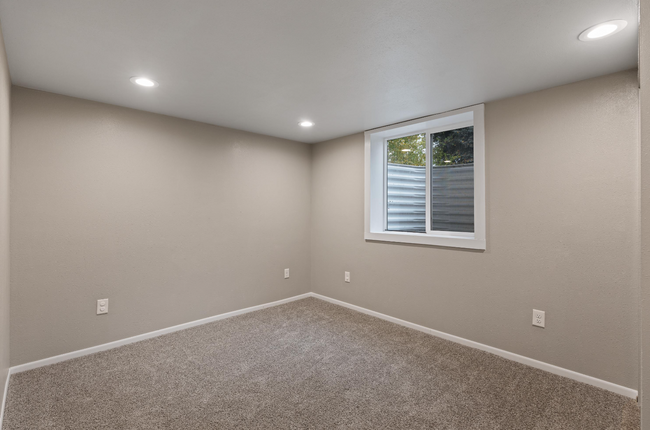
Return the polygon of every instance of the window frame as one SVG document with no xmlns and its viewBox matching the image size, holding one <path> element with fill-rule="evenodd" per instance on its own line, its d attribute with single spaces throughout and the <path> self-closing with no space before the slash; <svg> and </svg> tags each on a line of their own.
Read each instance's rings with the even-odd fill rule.
<svg viewBox="0 0 650 430">
<path fill-rule="evenodd" d="M 484 104 L 472 106 L 371 130 L 365 132 L 365 227 L 364 238 L 368 241 L 376 241 L 486 250 L 485 185 L 485 149 Z M 474 233 L 462 232 L 434 231 L 430 230 L 431 225 L 430 190 L 431 161 L 430 138 L 431 134 L 460 128 L 474 126 Z M 426 157 L 426 233 L 387 231 L 387 150 L 388 140 L 425 133 Z"/>
</svg>

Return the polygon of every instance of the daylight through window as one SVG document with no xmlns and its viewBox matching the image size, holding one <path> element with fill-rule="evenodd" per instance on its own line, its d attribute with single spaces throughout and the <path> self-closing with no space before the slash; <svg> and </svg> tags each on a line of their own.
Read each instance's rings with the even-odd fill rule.
<svg viewBox="0 0 650 430">
<path fill-rule="evenodd" d="M 371 131 L 366 133 L 366 239 L 484 249 L 485 245 L 484 137 L 483 124 L 483 105 Z"/>
</svg>

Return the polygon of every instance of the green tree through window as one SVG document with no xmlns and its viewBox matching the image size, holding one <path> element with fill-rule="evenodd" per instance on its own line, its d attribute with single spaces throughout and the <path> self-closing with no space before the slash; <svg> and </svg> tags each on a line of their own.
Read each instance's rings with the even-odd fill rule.
<svg viewBox="0 0 650 430">
<path fill-rule="evenodd" d="M 426 149 L 425 134 L 423 133 L 390 140 L 388 140 L 388 163 L 417 166 L 426 166 Z"/>
<path fill-rule="evenodd" d="M 432 165 L 437 166 L 465 164 L 473 164 L 473 126 L 463 128 L 445 131 L 431 134 L 431 146 L 432 150 L 431 159 Z M 417 166 L 426 166 L 426 152 L 425 133 L 388 140 L 388 163 Z"/>
<path fill-rule="evenodd" d="M 431 134 L 431 144 L 432 150 L 431 161 L 433 166 L 440 166 L 454 164 L 471 164 L 474 162 L 473 153 L 474 139 L 473 126 Z"/>
</svg>

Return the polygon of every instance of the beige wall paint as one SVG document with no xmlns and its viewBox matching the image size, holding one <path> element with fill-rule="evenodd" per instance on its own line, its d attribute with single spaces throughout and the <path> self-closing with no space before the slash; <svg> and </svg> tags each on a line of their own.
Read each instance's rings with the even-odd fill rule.
<svg viewBox="0 0 650 430">
<path fill-rule="evenodd" d="M 641 21 L 639 38 L 640 44 L 639 68 L 640 88 L 640 140 L 641 150 L 640 154 L 641 174 L 641 302 L 641 362 L 640 397 L 642 429 L 650 430 L 650 26 L 650 0 L 641 0 L 640 5 Z"/>
<path fill-rule="evenodd" d="M 638 160 L 638 91 L 636 71 L 629 71 L 486 104 L 487 205 L 488 249 L 484 252 L 364 241 L 364 142 L 362 133 L 315 145 L 312 157 L 312 287 L 315 292 L 468 339 L 546 362 L 631 388 L 638 388 Z M 546 329 L 531 327 L 532 308 L 546 310 Z M 351 271 L 352 283 L 344 283 L 343 271 Z"/>
<path fill-rule="evenodd" d="M 9 159 L 10 141 L 10 100 L 11 86 L 2 33 L 0 28 L 0 385 L 0 404 L 2 404 L 5 382 L 8 375 L 8 369 L 10 365 L 10 312 L 9 253 L 9 171 L 10 163 Z"/>
<path fill-rule="evenodd" d="M 363 134 L 310 146 L 294 142 L 16 87 L 13 91 L 12 168 L 12 267 L 11 365 L 16 365 L 312 290 L 400 318 L 629 387 L 638 388 L 638 248 L 637 87 L 636 72 L 630 71 L 487 104 L 486 108 L 488 221 L 488 250 L 484 252 L 363 241 Z M 532 307 L 547 311 L 547 328 L 543 330 L 530 326 Z M 95 299 L 111 298 L 109 316 L 95 316 Z M 343 270 L 352 270 L 352 284 L 343 283 Z M 281 279 L 284 266 L 293 269 L 290 280 Z"/>
<path fill-rule="evenodd" d="M 16 365 L 226 312 L 309 292 L 310 145 L 37 91 L 14 87 L 12 96 L 11 251 L 11 364 Z M 95 316 L 96 299 L 110 298 L 109 315 Z M 291 278 L 283 279 L 283 268 L 291 268 Z"/>
</svg>

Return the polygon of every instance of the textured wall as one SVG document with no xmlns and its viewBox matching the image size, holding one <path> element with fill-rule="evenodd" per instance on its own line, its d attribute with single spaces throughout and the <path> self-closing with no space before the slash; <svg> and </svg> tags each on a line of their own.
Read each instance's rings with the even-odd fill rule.
<svg viewBox="0 0 650 430">
<path fill-rule="evenodd" d="M 11 255 L 11 364 L 15 365 L 306 292 L 309 286 L 310 145 L 83 100 L 15 87 L 12 94 Z M 95 304 L 99 298 L 110 298 L 109 315 L 95 316 Z M 291 268 L 291 279 L 283 279 L 283 268 Z"/>
<path fill-rule="evenodd" d="M 363 241 L 364 206 L 364 142 L 362 133 L 315 145 L 312 157 L 312 288 L 315 292 L 462 337 L 636 389 L 638 385 L 638 173 L 638 91 L 636 71 L 629 71 L 486 104 L 487 252 Z M 546 329 L 531 326 L 532 308 L 546 310 Z M 352 284 L 343 282 L 343 271 L 351 270 Z"/>
<path fill-rule="evenodd" d="M 640 40 L 639 72 L 640 82 L 640 102 L 641 186 L 641 263 L 642 267 L 641 278 L 641 362 L 640 402 L 642 413 L 642 430 L 650 430 L 650 0 L 640 0 L 641 23 L 639 36 Z"/>
<path fill-rule="evenodd" d="M 2 397 L 10 363 L 10 319 L 9 313 L 10 301 L 9 264 L 9 171 L 10 163 L 9 159 L 10 141 L 10 101 L 11 85 L 2 36 L 0 28 L 0 385 L 0 404 L 2 404 Z"/>
</svg>

